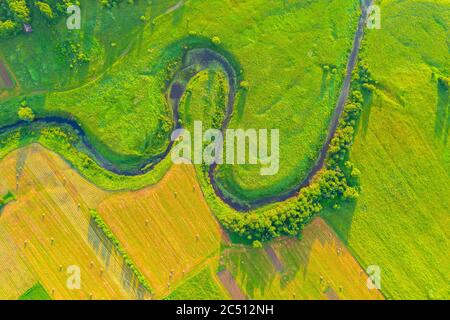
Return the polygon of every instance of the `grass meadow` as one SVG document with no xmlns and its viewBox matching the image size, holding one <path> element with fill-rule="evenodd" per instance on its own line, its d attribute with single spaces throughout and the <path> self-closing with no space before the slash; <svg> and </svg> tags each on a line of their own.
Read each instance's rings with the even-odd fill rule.
<svg viewBox="0 0 450 320">
<path fill-rule="evenodd" d="M 223 267 L 229 270 L 243 293 L 251 299 L 383 299 L 383 295 L 377 290 L 368 290 L 366 285 L 367 277 L 365 272 L 337 236 L 324 221 L 318 218 L 305 228 L 301 239 L 279 239 L 267 244 L 264 249 L 254 249 L 246 247 L 232 247 L 223 253 Z"/>
<path fill-rule="evenodd" d="M 19 297 L 19 300 L 51 300 L 51 298 L 45 290 L 40 283 L 36 283 L 34 286 L 27 290 L 24 294 Z"/>
<path fill-rule="evenodd" d="M 240 65 L 239 75 L 249 83 L 249 90 L 240 91 L 231 127 L 245 128 L 279 128 L 281 132 L 281 166 L 278 174 L 260 180 L 259 166 L 237 168 L 221 167 L 221 186 L 239 199 L 252 199 L 285 191 L 304 177 L 314 161 L 325 136 L 329 118 L 335 102 L 356 25 L 358 6 L 354 1 L 296 1 L 268 3 L 262 0 L 235 2 L 190 0 L 176 10 L 165 14 L 161 4 L 157 9 L 142 0 L 134 7 L 124 3 L 111 10 L 100 9 L 93 3 L 82 1 L 86 8 L 85 25 L 79 35 L 82 50 L 93 53 L 93 59 L 86 65 L 72 70 L 50 52 L 46 54 L 47 68 L 37 57 L 43 56 L 43 48 L 65 36 L 63 21 L 51 32 L 37 20 L 35 31 L 30 37 L 20 36 L 7 46 L 2 46 L 2 51 L 23 88 L 21 96 L 0 102 L 1 115 L 0 124 L 11 123 L 17 119 L 17 105 L 25 97 L 38 116 L 59 115 L 75 118 L 87 132 L 95 148 L 110 160 L 123 165 L 133 165 L 137 159 L 160 152 L 167 145 L 171 112 L 164 97 L 166 80 L 180 60 L 185 47 L 197 44 L 214 46 L 208 39 L 220 38 L 220 49 L 228 52 Z M 139 28 L 129 29 L 129 22 L 136 18 L 137 12 L 151 18 Z M 324 72 L 323 65 L 331 66 L 336 71 Z M 24 51 L 28 57 L 18 54 L 16 50 Z M 42 42 L 30 47 L 38 38 Z"/>
<path fill-rule="evenodd" d="M 449 150 L 448 137 L 449 113 L 448 92 L 443 92 L 438 83 L 438 76 L 450 76 L 448 42 L 449 9 L 447 1 L 383 1 L 381 5 L 382 15 L 382 29 L 368 32 L 363 56 L 372 73 L 372 77 L 379 82 L 375 94 L 368 97 L 356 141 L 352 149 L 351 159 L 361 171 L 361 184 L 363 192 L 355 205 L 347 205 L 338 210 L 330 210 L 324 216 L 363 266 L 380 265 L 382 292 L 389 299 L 448 299 L 450 295 L 450 260 L 448 256 L 450 228 Z"/>
</svg>

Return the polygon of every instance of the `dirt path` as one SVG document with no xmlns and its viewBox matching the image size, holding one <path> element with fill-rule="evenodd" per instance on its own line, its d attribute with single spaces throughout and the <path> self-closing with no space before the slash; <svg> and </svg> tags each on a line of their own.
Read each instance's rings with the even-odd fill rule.
<svg viewBox="0 0 450 320">
<path fill-rule="evenodd" d="M 233 276 L 229 271 L 225 269 L 225 270 L 221 271 L 218 273 L 218 277 L 222 283 L 225 288 L 226 288 L 230 295 L 233 300 L 247 300 L 246 296 L 241 290 L 237 284 Z"/>
<path fill-rule="evenodd" d="M 265 251 L 269 257 L 276 270 L 281 273 L 283 270 L 284 269 L 283 264 L 274 250 L 271 245 L 266 245 L 265 247 Z"/>
<path fill-rule="evenodd" d="M 3 85 L 4 86 L 0 86 L 0 90 L 3 87 L 3 89 L 10 89 L 14 87 L 14 84 L 11 78 L 10 77 L 5 65 L 4 65 L 2 61 L 0 59 L 0 76 L 3 80 Z"/>
</svg>

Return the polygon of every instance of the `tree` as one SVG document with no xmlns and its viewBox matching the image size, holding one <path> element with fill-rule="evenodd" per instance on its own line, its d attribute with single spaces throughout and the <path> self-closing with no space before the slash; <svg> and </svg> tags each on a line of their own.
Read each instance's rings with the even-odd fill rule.
<svg viewBox="0 0 450 320">
<path fill-rule="evenodd" d="M 264 248 L 263 247 L 263 246 L 261 242 L 257 240 L 254 240 L 252 244 L 253 248 L 258 249 Z"/>
<path fill-rule="evenodd" d="M 5 20 L 7 21 L 0 21 L 0 36 L 5 36 L 10 35 L 16 30 L 17 26 L 18 25 L 14 22 L 10 20 Z"/>
<path fill-rule="evenodd" d="M 31 122 L 35 120 L 35 115 L 31 108 L 25 106 L 24 108 L 23 106 L 19 108 L 18 113 L 19 119 L 24 121 Z"/>
<path fill-rule="evenodd" d="M 249 87 L 249 82 L 245 80 L 244 80 L 240 82 L 240 87 L 244 89 L 248 89 Z"/>
<path fill-rule="evenodd" d="M 30 20 L 30 11 L 25 0 L 8 0 L 7 2 L 10 9 L 14 15 L 16 19 L 14 20 L 24 23 L 28 23 Z"/>
<path fill-rule="evenodd" d="M 49 6 L 50 5 L 44 2 L 38 1 L 37 0 L 36 5 L 40 11 L 47 19 L 52 20 L 54 16 L 53 13 L 52 8 Z"/>
</svg>

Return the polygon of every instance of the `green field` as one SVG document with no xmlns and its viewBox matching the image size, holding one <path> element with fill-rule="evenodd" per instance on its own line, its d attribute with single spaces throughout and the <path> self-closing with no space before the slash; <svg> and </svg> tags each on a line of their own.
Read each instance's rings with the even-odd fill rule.
<svg viewBox="0 0 450 320">
<path fill-rule="evenodd" d="M 363 266 L 380 265 L 382 273 L 382 291 L 389 299 L 450 299 L 450 261 L 448 255 L 450 248 L 450 217 L 449 160 L 448 127 L 450 122 L 448 93 L 438 83 L 438 76 L 450 76 L 450 63 L 448 47 L 450 15 L 448 1 L 383 1 L 381 5 L 382 13 L 382 29 L 369 31 L 363 56 L 372 73 L 372 77 L 379 82 L 371 103 L 365 106 L 359 131 L 350 157 L 361 171 L 361 184 L 363 191 L 356 205 L 347 205 L 338 211 L 329 211 L 325 216 Z"/>
<path fill-rule="evenodd" d="M 51 298 L 46 291 L 39 282 L 25 292 L 24 294 L 19 297 L 19 300 L 52 300 Z"/>
<path fill-rule="evenodd" d="M 358 15 L 357 3 L 349 0 L 344 2 L 335 0 L 306 2 L 296 1 L 269 4 L 265 1 L 245 1 L 238 4 L 220 1 L 194 1 L 186 1 L 183 6 L 167 14 L 157 17 L 165 9 L 146 5 L 144 0 L 136 7 L 124 3 L 110 10 L 97 8 L 95 4 L 81 1 L 90 15 L 98 15 L 84 18 L 88 25 L 77 36 L 83 39 L 81 49 L 95 58 L 87 64 L 71 69 L 65 59 L 47 54 L 47 61 L 56 61 L 51 67 L 37 62 L 36 56 L 44 55 L 43 46 L 53 48 L 67 34 L 62 21 L 57 27 L 58 32 L 52 32 L 37 19 L 35 29 L 29 40 L 23 36 L 16 37 L 1 49 L 19 80 L 24 96 L 0 103 L 1 114 L 0 124 L 11 123 L 17 119 L 17 107 L 24 97 L 37 116 L 59 115 L 76 119 L 88 134 L 93 145 L 105 157 L 123 168 L 132 167 L 143 158 L 161 151 L 167 146 L 172 114 L 165 99 L 165 82 L 179 63 L 185 47 L 200 46 L 214 47 L 210 40 L 217 36 L 221 42 L 218 49 L 228 52 L 239 64 L 241 75 L 249 84 L 249 90 L 240 90 L 231 127 L 248 128 L 280 128 L 282 138 L 280 171 L 275 175 L 259 180 L 259 166 L 243 166 L 239 169 L 223 166 L 221 186 L 234 196 L 243 200 L 254 199 L 287 190 L 303 178 L 311 166 L 323 141 L 331 112 L 335 103 Z M 137 12 L 157 18 L 135 30 L 126 27 L 130 20 L 136 19 Z M 334 73 L 322 70 L 324 65 L 337 67 Z M 110 27 L 107 17 L 114 18 L 114 28 Z M 17 55 L 15 50 L 25 51 L 27 56 Z M 89 28 L 95 21 L 102 27 Z M 39 40 L 41 44 L 28 47 Z M 40 33 L 52 34 L 47 38 Z M 280 71 L 284 76 L 278 80 Z M 218 15 L 210 15 L 211 10 Z M 319 14 L 323 19 L 315 19 Z"/>
<path fill-rule="evenodd" d="M 169 295 L 164 299 L 169 300 L 223 300 L 228 299 L 228 296 L 220 285 L 210 269 L 211 268 L 206 267 L 184 282 L 178 287 Z"/>
<path fill-rule="evenodd" d="M 193 49 L 206 49 L 226 59 L 236 74 L 236 98 L 229 129 L 280 129 L 280 170 L 272 176 L 260 176 L 261 165 L 218 165 L 216 181 L 225 197 L 245 206 L 254 201 L 287 193 L 308 175 L 327 136 L 330 120 L 339 96 L 360 13 L 358 0 L 165 0 L 112 1 L 116 4 L 108 9 L 97 0 L 81 0 L 82 30 L 67 30 L 64 14 L 50 21 L 30 2 L 33 31 L 25 35 L 20 24 L 16 35 L 4 36 L 4 24 L 0 24 L 0 58 L 15 84 L 14 90 L 0 90 L 0 158 L 5 169 L 0 174 L 0 223 L 4 228 L 3 244 L 19 243 L 33 270 L 50 265 L 44 245 L 25 249 L 30 236 L 36 244 L 45 243 L 50 231 L 66 238 L 56 221 L 47 226 L 41 216 L 55 201 L 78 212 L 81 207 L 79 195 L 97 191 L 98 197 L 82 207 L 87 218 L 90 209 L 98 210 L 98 220 L 113 243 L 120 241 L 120 254 L 139 278 L 156 292 L 151 298 L 182 299 L 226 299 L 236 294 L 255 299 L 359 299 L 450 299 L 450 149 L 449 145 L 450 125 L 450 5 L 449 0 L 374 1 L 381 7 L 381 29 L 366 30 L 346 107 L 323 168 L 298 196 L 244 213 L 232 209 L 213 191 L 207 165 L 173 168 L 170 154 L 147 173 L 148 159 L 166 151 L 173 128 L 179 124 L 192 131 L 194 121 L 202 120 L 204 130 L 221 127 L 225 118 L 230 82 L 219 62 L 207 66 L 189 80 L 179 106 L 180 123 L 175 124 L 167 89 L 186 75 L 186 58 Z M 21 298 L 42 299 L 53 297 L 74 297 L 57 281 L 58 291 L 51 287 L 59 276 L 56 271 L 17 282 L 5 272 L 23 264 L 17 256 L 4 265 L 2 294 L 21 291 L 35 283 Z M 60 155 L 70 166 L 43 150 L 33 152 L 48 160 L 34 159 L 32 174 L 21 176 L 22 149 L 7 157 L 13 151 L 36 142 Z M 381 267 L 381 291 L 367 292 L 365 269 L 372 264 Z M 86 291 L 79 297 L 127 297 L 115 278 L 96 295 Z M 90 142 L 67 124 L 50 125 L 36 120 L 47 117 L 76 121 Z M 56 260 L 84 254 L 73 249 L 77 242 L 66 241 L 64 257 L 52 252 Z M 67 172 L 84 187 L 74 191 L 61 172 Z M 7 18 L 6 1 L 0 4 L 0 23 Z M 109 164 L 118 171 L 136 173 L 120 175 L 102 167 L 101 162 Z M 102 273 L 90 275 L 89 288 L 94 288 Z M 301 237 L 261 243 L 282 235 Z M 73 219 L 63 210 L 57 211 L 59 219 Z M 73 233 L 87 226 L 70 222 Z M 50 167 L 48 177 L 40 171 L 39 165 Z M 22 112 L 27 106 L 33 111 L 26 118 Z M 91 255 L 81 257 L 86 269 Z M 20 128 L 1 129 L 19 122 Z M 58 185 L 44 183 L 57 177 Z M 28 191 L 24 207 L 24 180 Z M 310 220 L 324 208 L 319 219 Z M 94 255 L 87 242 L 85 251 Z M 222 228 L 229 230 L 231 240 Z M 33 180 L 35 174 L 43 180 Z"/>
</svg>

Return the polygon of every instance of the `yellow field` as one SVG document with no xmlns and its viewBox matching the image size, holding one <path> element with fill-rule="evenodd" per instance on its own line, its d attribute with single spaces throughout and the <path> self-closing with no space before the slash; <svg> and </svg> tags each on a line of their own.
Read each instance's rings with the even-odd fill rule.
<svg viewBox="0 0 450 320">
<path fill-rule="evenodd" d="M 219 228 L 204 200 L 193 169 L 188 166 L 174 166 L 157 187 L 151 187 L 135 192 L 108 193 L 97 188 L 82 178 L 59 157 L 36 144 L 15 152 L 0 162 L 0 194 L 13 191 L 18 199 L 4 208 L 0 221 L 0 258 L 5 262 L 1 264 L 1 270 L 15 269 L 25 275 L 8 277 L 2 272 L 0 280 L 0 298 L 15 299 L 38 280 L 55 299 L 78 298 L 90 298 L 91 292 L 94 298 L 136 298 L 136 293 L 123 284 L 122 260 L 113 254 L 110 247 L 97 238 L 89 225 L 89 208 L 97 208 L 137 265 L 149 281 L 156 294 L 156 298 L 166 295 L 178 281 L 194 267 L 219 250 L 221 238 Z M 65 289 L 67 265 L 80 265 L 82 277 L 82 289 L 73 291 Z M 3 248 L 15 247 L 17 249 L 4 252 Z M 95 267 L 90 267 L 92 260 Z M 100 275 L 102 267 L 105 271 Z"/>
<path fill-rule="evenodd" d="M 221 250 L 222 235 L 220 227 L 207 207 L 192 166 L 173 166 L 158 185 L 133 192 L 107 192 L 99 189 L 84 179 L 55 154 L 37 145 L 32 145 L 11 154 L 0 162 L 0 195 L 12 190 L 18 199 L 3 208 L 0 218 L 0 298 L 15 299 L 38 281 L 54 299 L 134 299 L 140 296 L 122 270 L 122 259 L 116 256 L 110 245 L 98 237 L 90 226 L 89 208 L 96 208 L 155 291 L 155 298 L 164 298 L 177 288 L 175 297 L 192 292 L 194 298 L 196 282 L 206 276 L 196 277 L 202 269 L 210 268 L 212 277 L 208 283 L 225 297 L 264 299 L 383 299 L 379 291 L 369 291 L 366 286 L 367 275 L 328 226 L 318 217 L 306 228 L 302 240 L 284 239 L 274 241 L 264 249 L 254 249 L 229 243 Z M 66 269 L 70 264 L 81 267 L 82 290 L 68 290 Z M 219 275 L 213 274 L 220 264 L 226 268 Z M 203 292 L 200 296 L 208 298 L 208 292 Z"/>
<path fill-rule="evenodd" d="M 154 290 L 158 299 L 169 293 L 175 283 L 182 279 L 189 271 L 213 254 L 218 254 L 221 240 L 220 229 L 205 201 L 192 166 L 178 165 L 172 168 L 157 186 L 134 192 L 125 192 L 115 194 L 104 201 L 98 206 L 98 211 L 104 220 L 109 226 L 146 277 Z"/>
<path fill-rule="evenodd" d="M 276 240 L 264 249 L 232 248 L 226 253 L 224 260 L 225 267 L 229 270 L 243 293 L 253 299 L 384 299 L 378 290 L 368 290 L 366 283 L 367 275 L 329 227 L 322 219 L 316 218 L 310 225 L 305 228 L 302 240 L 290 239 L 284 239 Z"/>
<path fill-rule="evenodd" d="M 113 267 L 121 264 L 121 260 L 114 256 L 110 258 L 109 266 L 107 268 L 101 255 L 97 253 L 88 237 L 89 231 L 89 218 L 86 210 L 107 195 L 93 188 L 85 181 L 77 175 L 58 157 L 37 146 L 32 146 L 12 153 L 0 163 L 1 178 L 0 183 L 0 194 L 10 190 L 16 194 L 18 200 L 7 205 L 0 216 L 0 228 L 1 266 L 2 270 L 15 270 L 9 278 L 3 272 L 0 281 L 0 298 L 15 299 L 34 284 L 39 281 L 50 295 L 55 299 L 85 299 L 134 298 L 133 290 L 126 290 L 121 286 L 120 270 Z M 81 290 L 69 290 L 66 285 L 68 277 L 67 266 L 77 265 L 81 271 Z"/>
</svg>

